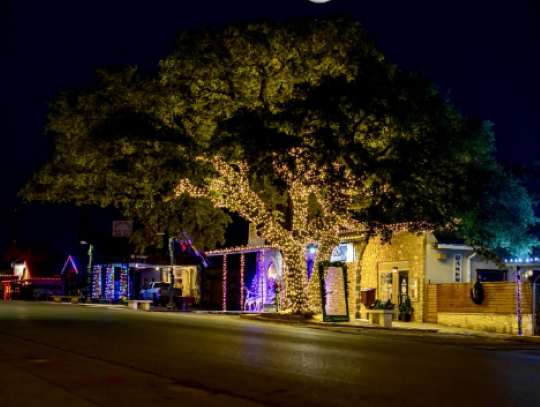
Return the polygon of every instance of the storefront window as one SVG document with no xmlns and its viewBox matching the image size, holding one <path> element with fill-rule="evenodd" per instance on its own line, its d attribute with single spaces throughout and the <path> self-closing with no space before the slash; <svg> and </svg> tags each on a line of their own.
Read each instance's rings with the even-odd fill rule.
<svg viewBox="0 0 540 407">
<path fill-rule="evenodd" d="M 380 298 L 378 298 L 382 301 L 385 301 L 392 300 L 393 296 L 393 276 L 391 272 L 389 273 L 381 273 L 380 276 Z"/>
</svg>

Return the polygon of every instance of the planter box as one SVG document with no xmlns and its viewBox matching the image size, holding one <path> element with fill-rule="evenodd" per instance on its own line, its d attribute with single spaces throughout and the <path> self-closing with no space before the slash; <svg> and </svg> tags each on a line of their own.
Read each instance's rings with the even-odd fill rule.
<svg viewBox="0 0 540 407">
<path fill-rule="evenodd" d="M 365 311 L 367 312 L 369 322 L 373 324 L 379 325 L 383 327 L 391 327 L 392 323 L 393 315 L 398 313 L 398 310 L 384 309 L 370 309 Z"/>
</svg>

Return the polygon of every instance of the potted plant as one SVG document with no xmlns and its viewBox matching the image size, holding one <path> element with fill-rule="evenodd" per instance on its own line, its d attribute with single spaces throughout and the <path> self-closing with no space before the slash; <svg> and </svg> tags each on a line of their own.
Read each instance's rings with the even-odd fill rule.
<svg viewBox="0 0 540 407">
<path fill-rule="evenodd" d="M 375 300 L 377 301 L 369 308 L 372 309 L 378 309 L 378 310 L 382 309 L 393 310 L 395 306 L 396 305 L 392 303 L 390 299 L 385 302 L 379 300 Z"/>
<path fill-rule="evenodd" d="M 404 304 L 402 304 L 398 306 L 399 312 L 401 316 L 401 320 L 405 322 L 410 322 L 411 316 L 414 309 L 411 305 L 411 302 L 409 297 L 407 297 L 403 303 Z"/>
</svg>

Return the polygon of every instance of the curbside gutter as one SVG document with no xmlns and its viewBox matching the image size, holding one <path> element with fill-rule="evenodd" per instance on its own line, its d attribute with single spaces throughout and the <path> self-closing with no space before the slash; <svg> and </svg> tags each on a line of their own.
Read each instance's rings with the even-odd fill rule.
<svg viewBox="0 0 540 407">
<path fill-rule="evenodd" d="M 371 324 L 354 325 L 343 323 L 334 322 L 332 323 L 319 321 L 312 319 L 307 319 L 303 317 L 290 315 L 285 318 L 277 316 L 269 316 L 273 314 L 263 315 L 265 314 L 240 314 L 240 318 L 245 319 L 264 322 L 272 322 L 290 324 L 305 324 L 323 327 L 336 327 L 360 330 L 364 329 L 381 330 L 394 331 L 428 333 L 437 333 L 438 329 L 407 328 L 395 327 L 389 328 Z"/>
<path fill-rule="evenodd" d="M 461 328 L 443 327 L 435 329 L 433 328 L 412 328 L 394 327 L 388 328 L 370 324 L 368 323 L 355 325 L 344 323 L 333 323 L 323 322 L 298 316 L 287 315 L 285 318 L 281 315 L 269 314 L 240 314 L 240 318 L 249 320 L 272 323 L 272 322 L 293 325 L 312 325 L 324 328 L 332 328 L 336 327 L 343 328 L 361 330 L 366 329 L 405 332 L 410 333 L 426 333 L 442 335 L 450 335 L 472 337 L 482 337 L 488 339 L 492 339 L 517 342 L 523 343 L 540 344 L 540 336 L 522 336 L 503 334 L 474 330 L 470 330 Z"/>
</svg>

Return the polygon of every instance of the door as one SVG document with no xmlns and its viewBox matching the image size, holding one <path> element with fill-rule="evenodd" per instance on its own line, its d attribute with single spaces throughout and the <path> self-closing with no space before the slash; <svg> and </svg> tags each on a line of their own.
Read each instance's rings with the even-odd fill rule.
<svg viewBox="0 0 540 407">
<path fill-rule="evenodd" d="M 403 304 L 407 298 L 408 296 L 408 271 L 399 271 L 398 284 L 399 295 L 398 296 L 399 305 Z"/>
</svg>

